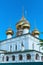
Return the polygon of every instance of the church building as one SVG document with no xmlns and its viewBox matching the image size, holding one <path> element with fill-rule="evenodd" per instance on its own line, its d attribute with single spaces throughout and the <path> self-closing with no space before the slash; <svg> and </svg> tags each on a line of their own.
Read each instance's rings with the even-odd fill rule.
<svg viewBox="0 0 43 65">
<path fill-rule="evenodd" d="M 40 46 L 40 38 L 39 37 L 40 33 L 38 29 L 36 27 L 30 34 L 30 28 L 31 26 L 29 21 L 23 16 L 22 16 L 18 23 L 17 22 L 16 27 L 17 31 L 15 37 L 13 37 L 14 33 L 14 31 L 10 28 L 8 28 L 6 32 L 7 38 L 6 40 L 2 41 L 0 41 L 0 63 L 23 63 L 26 62 L 24 63 L 29 62 L 43 62 L 43 51 L 41 47 Z"/>
</svg>

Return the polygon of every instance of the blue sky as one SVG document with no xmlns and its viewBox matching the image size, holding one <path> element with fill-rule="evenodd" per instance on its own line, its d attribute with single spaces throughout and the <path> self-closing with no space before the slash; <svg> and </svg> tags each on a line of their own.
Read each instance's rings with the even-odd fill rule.
<svg viewBox="0 0 43 65">
<path fill-rule="evenodd" d="M 19 22 L 20 18 L 21 20 L 22 14 L 22 9 L 24 5 L 24 15 L 28 21 L 29 21 L 31 26 L 30 30 L 32 31 L 34 29 L 35 25 L 35 20 L 36 22 L 36 26 L 40 32 L 43 32 L 43 0 L 0 0 L 0 40 L 5 40 L 6 38 L 6 31 L 11 25 L 11 27 L 14 31 L 15 32 L 16 32 L 16 23 Z M 43 40 L 43 34 L 40 34 L 40 38 L 42 38 Z M 14 34 L 15 37 L 15 33 Z M 27 12 L 27 13 L 26 14 L 26 12 Z"/>
</svg>

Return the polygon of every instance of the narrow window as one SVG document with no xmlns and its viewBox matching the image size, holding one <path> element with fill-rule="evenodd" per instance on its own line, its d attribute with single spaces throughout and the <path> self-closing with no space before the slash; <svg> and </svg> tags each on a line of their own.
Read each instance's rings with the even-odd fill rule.
<svg viewBox="0 0 43 65">
<path fill-rule="evenodd" d="M 21 50 L 24 51 L 24 45 L 22 41 L 21 46 Z"/>
<path fill-rule="evenodd" d="M 6 61 L 9 61 L 9 57 L 7 55 L 6 57 Z"/>
<path fill-rule="evenodd" d="M 19 60 L 22 60 L 23 59 L 21 54 L 20 56 L 19 54 Z"/>
<path fill-rule="evenodd" d="M 15 45 L 15 50 L 17 50 L 17 45 Z"/>
<path fill-rule="evenodd" d="M 27 54 L 27 60 L 30 60 L 31 59 L 31 55 L 29 54 Z"/>
<path fill-rule="evenodd" d="M 21 46 L 24 47 L 23 42 L 22 42 Z"/>
<path fill-rule="evenodd" d="M 13 62 L 15 60 L 15 56 L 13 54 L 12 58 Z"/>
<path fill-rule="evenodd" d="M 12 50 L 12 45 L 10 45 L 10 53 Z"/>
<path fill-rule="evenodd" d="M 39 56 L 40 55 L 36 54 L 36 60 L 39 60 Z"/>
</svg>

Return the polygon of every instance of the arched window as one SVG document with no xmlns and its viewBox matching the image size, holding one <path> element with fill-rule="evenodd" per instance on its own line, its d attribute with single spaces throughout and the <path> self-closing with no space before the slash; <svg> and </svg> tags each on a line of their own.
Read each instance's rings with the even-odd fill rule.
<svg viewBox="0 0 43 65">
<path fill-rule="evenodd" d="M 27 54 L 27 60 L 30 60 L 31 59 L 31 55 L 29 54 Z"/>
<path fill-rule="evenodd" d="M 43 61 L 43 56 L 41 56 L 41 60 Z"/>
<path fill-rule="evenodd" d="M 23 59 L 22 55 L 19 55 L 19 60 L 22 60 Z"/>
<path fill-rule="evenodd" d="M 39 54 L 36 54 L 36 60 L 39 60 Z"/>
<path fill-rule="evenodd" d="M 6 57 L 6 61 L 9 61 L 9 57 L 7 55 Z"/>
<path fill-rule="evenodd" d="M 15 60 L 15 56 L 13 54 L 12 58 L 13 62 Z"/>
</svg>

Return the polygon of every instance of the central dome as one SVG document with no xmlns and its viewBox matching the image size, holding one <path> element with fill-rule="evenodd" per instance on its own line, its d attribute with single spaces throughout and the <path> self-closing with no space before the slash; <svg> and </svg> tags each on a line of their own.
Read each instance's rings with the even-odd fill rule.
<svg viewBox="0 0 43 65">
<path fill-rule="evenodd" d="M 22 25 L 27 24 L 25 25 L 29 25 L 30 28 L 30 24 L 29 23 L 23 15 L 21 19 L 16 25 L 17 30 L 18 29 L 22 27 Z"/>
</svg>

